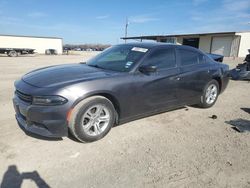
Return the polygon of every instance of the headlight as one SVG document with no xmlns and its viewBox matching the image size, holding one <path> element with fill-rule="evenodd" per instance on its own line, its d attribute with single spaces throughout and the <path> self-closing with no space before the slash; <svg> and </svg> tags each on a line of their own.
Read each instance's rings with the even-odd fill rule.
<svg viewBox="0 0 250 188">
<path fill-rule="evenodd" d="M 68 100 L 63 97 L 59 96 L 35 96 L 34 98 L 33 96 L 32 104 L 39 105 L 60 105 L 65 104 Z"/>
</svg>

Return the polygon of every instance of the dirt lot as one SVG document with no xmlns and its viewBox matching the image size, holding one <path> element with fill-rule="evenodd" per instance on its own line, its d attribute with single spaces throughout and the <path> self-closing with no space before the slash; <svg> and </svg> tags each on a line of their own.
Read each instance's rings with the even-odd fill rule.
<svg viewBox="0 0 250 188">
<path fill-rule="evenodd" d="M 250 108 L 250 82 L 231 81 L 227 89 L 219 98 L 215 106 L 210 109 L 201 109 L 189 107 L 149 117 L 116 127 L 103 139 L 94 143 L 85 144 L 79 143 L 69 138 L 54 140 L 44 140 L 28 136 L 18 127 L 14 117 L 14 112 L 11 99 L 14 91 L 13 82 L 25 73 L 35 68 L 64 63 L 72 63 L 85 60 L 89 54 L 82 56 L 45 56 L 12 58 L 0 56 L 0 182 L 3 187 L 28 187 L 54 187 L 67 188 L 72 187 L 212 187 L 250 187 L 250 132 L 240 133 L 231 128 L 225 121 L 241 118 L 250 121 L 250 114 L 241 108 Z M 226 60 L 232 67 L 238 63 L 234 60 Z M 208 118 L 214 114 L 218 116 L 217 120 Z"/>
</svg>

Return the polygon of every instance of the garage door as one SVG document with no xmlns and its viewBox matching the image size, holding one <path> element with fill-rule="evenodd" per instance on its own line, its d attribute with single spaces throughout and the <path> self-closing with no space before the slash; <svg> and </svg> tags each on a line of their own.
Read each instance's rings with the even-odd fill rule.
<svg viewBox="0 0 250 188">
<path fill-rule="evenodd" d="M 232 36 L 228 36 L 226 37 L 213 37 L 212 44 L 211 53 L 218 54 L 228 57 L 230 56 L 231 48 L 231 46 L 233 38 Z"/>
</svg>

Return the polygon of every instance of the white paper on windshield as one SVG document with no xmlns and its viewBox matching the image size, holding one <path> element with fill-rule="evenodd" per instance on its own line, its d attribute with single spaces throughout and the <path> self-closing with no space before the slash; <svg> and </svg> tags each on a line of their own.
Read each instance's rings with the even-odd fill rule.
<svg viewBox="0 0 250 188">
<path fill-rule="evenodd" d="M 128 61 L 125 66 L 125 68 L 129 68 L 133 63 L 134 62 Z"/>
<path fill-rule="evenodd" d="M 132 50 L 133 51 L 141 52 L 146 53 L 148 50 L 149 49 L 137 47 L 133 47 Z"/>
</svg>

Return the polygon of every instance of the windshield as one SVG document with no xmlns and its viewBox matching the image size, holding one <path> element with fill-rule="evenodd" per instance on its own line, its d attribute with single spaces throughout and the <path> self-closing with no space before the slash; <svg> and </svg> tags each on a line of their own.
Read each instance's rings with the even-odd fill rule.
<svg viewBox="0 0 250 188">
<path fill-rule="evenodd" d="M 117 45 L 119 46 L 110 47 L 100 54 L 87 62 L 87 65 L 109 70 L 123 72 L 129 72 L 132 68 L 145 54 L 148 50 L 149 49 L 137 47 L 130 45 Z"/>
</svg>

